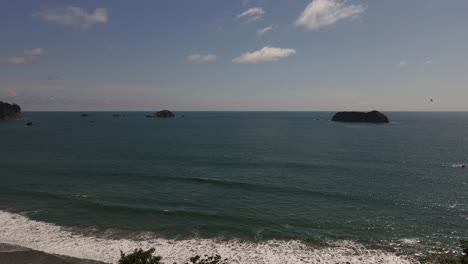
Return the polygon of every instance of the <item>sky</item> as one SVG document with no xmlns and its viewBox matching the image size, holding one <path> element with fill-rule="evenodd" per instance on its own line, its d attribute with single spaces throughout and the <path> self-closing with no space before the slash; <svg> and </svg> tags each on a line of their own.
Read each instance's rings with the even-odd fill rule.
<svg viewBox="0 0 468 264">
<path fill-rule="evenodd" d="M 422 111 L 468 111 L 468 0 L 150 0 L 133 1 L 113 0 L 40 0 L 0 0 L 0 101 L 17 103 L 26 111 L 154 111 L 164 109 L 179 111 L 339 111 L 343 110 Z"/>
</svg>

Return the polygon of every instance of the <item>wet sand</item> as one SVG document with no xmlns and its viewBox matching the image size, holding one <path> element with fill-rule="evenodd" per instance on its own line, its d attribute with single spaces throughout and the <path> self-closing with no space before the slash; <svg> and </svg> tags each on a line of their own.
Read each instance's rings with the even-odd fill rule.
<svg viewBox="0 0 468 264">
<path fill-rule="evenodd" d="M 57 255 L 50 254 L 22 247 L 6 244 L 0 244 L 0 263 L 3 264 L 106 264 L 106 263 L 90 260 L 74 258 L 65 256 Z"/>
</svg>

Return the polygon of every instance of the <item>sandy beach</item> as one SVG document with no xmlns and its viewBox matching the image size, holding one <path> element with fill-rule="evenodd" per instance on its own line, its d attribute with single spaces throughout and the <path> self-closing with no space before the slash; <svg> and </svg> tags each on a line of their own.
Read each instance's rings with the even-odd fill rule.
<svg viewBox="0 0 468 264">
<path fill-rule="evenodd" d="M 16 245 L 2 244 L 0 242 L 0 263 L 5 264 L 105 264 L 104 262 L 75 258 L 59 255 L 55 255 L 42 252 L 23 247 L 15 246 Z"/>
</svg>

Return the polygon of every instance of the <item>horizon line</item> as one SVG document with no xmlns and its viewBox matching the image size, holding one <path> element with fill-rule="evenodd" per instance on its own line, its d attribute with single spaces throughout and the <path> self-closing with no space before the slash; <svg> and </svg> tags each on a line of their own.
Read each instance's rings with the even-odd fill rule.
<svg viewBox="0 0 468 264">
<path fill-rule="evenodd" d="M 172 112 L 363 112 L 372 111 L 376 109 L 370 110 L 363 110 L 365 111 L 357 110 L 169 110 Z M 148 112 L 161 111 L 161 110 L 25 110 L 21 112 Z M 376 110 L 382 112 L 468 112 L 468 110 Z M 162 109 L 167 110 L 169 109 Z"/>
</svg>

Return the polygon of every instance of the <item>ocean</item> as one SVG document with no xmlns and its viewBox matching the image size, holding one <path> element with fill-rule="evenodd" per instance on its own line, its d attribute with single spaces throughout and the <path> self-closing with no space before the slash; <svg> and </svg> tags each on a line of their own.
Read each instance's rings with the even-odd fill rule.
<svg viewBox="0 0 468 264">
<path fill-rule="evenodd" d="M 169 263 L 186 260 L 196 254 L 220 254 L 235 263 L 409 263 L 414 256 L 457 248 L 460 239 L 468 238 L 468 169 L 461 166 L 468 163 L 468 112 L 385 112 L 392 122 L 388 124 L 331 123 L 332 112 L 177 112 L 178 117 L 173 119 L 144 118 L 148 112 L 89 112 L 89 117 L 81 117 L 81 112 L 24 112 L 22 121 L 0 121 L 0 242 L 30 247 L 52 253 L 112 262 L 120 258 L 119 250 L 129 251 L 137 247 L 153 248 Z M 30 120 L 36 124 L 28 128 L 25 123 Z"/>
</svg>

